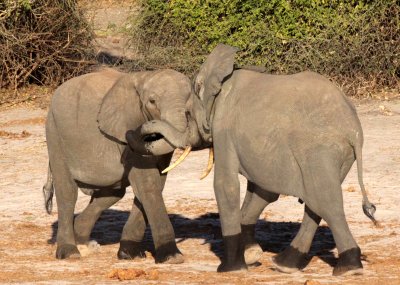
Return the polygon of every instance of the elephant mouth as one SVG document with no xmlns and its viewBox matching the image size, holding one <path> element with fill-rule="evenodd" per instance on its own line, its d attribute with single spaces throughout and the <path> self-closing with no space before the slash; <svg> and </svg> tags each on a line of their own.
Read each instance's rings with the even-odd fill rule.
<svg viewBox="0 0 400 285">
<path fill-rule="evenodd" d="M 186 149 L 175 162 L 161 172 L 163 174 L 171 170 L 181 163 L 189 154 L 194 143 L 189 139 L 190 135 L 190 123 L 188 129 L 184 132 L 180 132 L 167 122 L 161 121 L 150 121 L 145 123 L 137 129 L 128 131 L 126 137 L 129 144 L 132 149 L 144 155 L 162 155 L 174 151 L 175 148 Z M 205 178 L 211 171 L 214 161 L 212 148 L 211 148 L 207 167 L 200 179 Z"/>
<path fill-rule="evenodd" d="M 126 134 L 126 138 L 129 145 L 134 151 L 142 155 L 163 155 L 174 151 L 175 148 L 172 143 L 167 140 L 165 135 L 161 132 L 157 130 L 152 130 L 148 129 L 153 126 L 151 125 L 146 128 L 147 124 L 143 124 L 143 125 L 134 130 L 129 130 Z"/>
<path fill-rule="evenodd" d="M 152 134 L 147 134 L 143 136 L 143 141 L 147 143 L 155 142 L 160 140 L 165 138 L 164 137 L 162 134 L 158 133 L 150 133 Z"/>
</svg>

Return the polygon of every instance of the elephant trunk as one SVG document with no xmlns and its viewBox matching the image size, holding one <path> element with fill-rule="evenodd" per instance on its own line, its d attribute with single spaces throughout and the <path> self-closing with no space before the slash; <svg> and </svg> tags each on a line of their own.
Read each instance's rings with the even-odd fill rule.
<svg viewBox="0 0 400 285">
<path fill-rule="evenodd" d="M 127 135 L 127 140 L 131 147 L 137 152 L 148 155 L 162 155 L 168 153 L 173 152 L 175 148 L 180 148 L 184 147 L 186 143 L 185 138 L 187 137 L 188 121 L 186 117 L 184 105 L 175 104 L 175 105 L 169 107 L 169 111 L 162 114 L 160 120 L 155 120 L 146 122 L 137 129 L 132 131 L 128 131 Z"/>
<path fill-rule="evenodd" d="M 129 144 L 136 152 L 147 155 L 161 155 L 171 152 L 176 148 L 184 148 L 188 146 L 195 148 L 203 148 L 211 146 L 211 134 L 207 124 L 204 108 L 199 99 L 193 95 L 192 100 L 185 108 L 170 108 L 175 112 L 165 113 L 160 120 L 154 120 L 146 122 L 138 128 L 127 132 L 126 137 Z M 188 109 L 188 114 L 185 113 Z"/>
<path fill-rule="evenodd" d="M 167 141 L 176 148 L 184 148 L 188 146 L 199 149 L 200 148 L 205 148 L 210 146 L 212 142 L 210 129 L 206 118 L 205 109 L 199 98 L 193 94 L 191 98 L 186 104 L 185 108 L 180 109 L 180 116 L 175 115 L 178 108 L 171 108 L 175 111 L 174 116 L 168 116 L 168 113 L 159 120 L 153 120 L 142 125 L 142 134 L 147 135 L 156 133 L 163 137 Z"/>
<path fill-rule="evenodd" d="M 183 148 L 186 142 L 187 132 L 181 132 L 169 123 L 165 121 L 158 120 L 154 120 L 145 123 L 141 126 L 135 130 L 131 130 L 127 132 L 126 137 L 129 144 L 132 149 L 139 153 L 146 155 L 161 155 L 172 152 L 176 148 Z"/>
</svg>

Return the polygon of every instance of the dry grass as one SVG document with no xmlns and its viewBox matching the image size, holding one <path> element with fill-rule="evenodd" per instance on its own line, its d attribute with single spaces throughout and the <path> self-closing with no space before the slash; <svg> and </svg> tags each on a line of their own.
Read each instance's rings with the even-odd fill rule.
<svg viewBox="0 0 400 285">
<path fill-rule="evenodd" d="M 0 60 L 2 64 L 0 68 L 0 88 L 9 87 L 16 89 L 31 82 L 43 85 L 54 85 L 62 82 L 85 71 L 92 63 L 91 58 L 93 54 L 92 45 L 93 33 L 82 12 L 78 9 L 76 0 L 52 0 L 18 1 L 7 0 L 0 4 L 0 47 Z"/>
</svg>

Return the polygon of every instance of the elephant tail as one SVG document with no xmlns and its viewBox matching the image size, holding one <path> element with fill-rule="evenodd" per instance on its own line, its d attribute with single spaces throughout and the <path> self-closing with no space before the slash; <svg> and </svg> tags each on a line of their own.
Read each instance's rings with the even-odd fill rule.
<svg viewBox="0 0 400 285">
<path fill-rule="evenodd" d="M 363 181 L 363 176 L 362 155 L 362 140 L 358 139 L 355 145 L 353 146 L 357 163 L 357 167 L 358 179 L 362 194 L 363 198 L 362 206 L 364 214 L 369 218 L 370 218 L 375 225 L 377 225 L 377 222 L 375 218 L 374 219 L 374 214 L 376 210 L 376 206 L 370 202 L 367 196 L 367 195 Z"/>
<path fill-rule="evenodd" d="M 50 166 L 50 164 L 49 162 L 48 169 L 47 180 L 43 187 L 43 191 L 45 207 L 47 213 L 50 214 L 51 214 L 53 205 L 54 187 L 52 174 Z"/>
</svg>

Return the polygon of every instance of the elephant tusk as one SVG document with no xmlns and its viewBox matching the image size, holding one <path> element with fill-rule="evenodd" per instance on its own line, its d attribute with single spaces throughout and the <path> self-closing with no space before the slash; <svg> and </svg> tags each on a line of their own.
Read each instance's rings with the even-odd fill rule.
<svg viewBox="0 0 400 285">
<path fill-rule="evenodd" d="M 176 161 L 161 172 L 163 174 L 171 170 L 181 163 L 188 155 L 191 151 L 192 147 L 191 146 L 187 146 L 185 149 L 185 150 L 181 155 Z"/>
<path fill-rule="evenodd" d="M 209 158 L 207 167 L 200 178 L 200 180 L 201 180 L 208 176 L 208 175 L 211 171 L 213 167 L 214 159 L 214 152 L 212 146 L 209 151 Z"/>
</svg>

